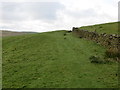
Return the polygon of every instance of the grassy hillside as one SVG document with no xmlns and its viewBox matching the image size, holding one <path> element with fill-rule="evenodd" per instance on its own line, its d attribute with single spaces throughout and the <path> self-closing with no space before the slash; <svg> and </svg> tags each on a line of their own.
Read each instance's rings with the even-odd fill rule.
<svg viewBox="0 0 120 90">
<path fill-rule="evenodd" d="M 2 81 L 1 83 L 2 79 L 2 38 L 0 36 L 0 89 L 2 89 Z"/>
<path fill-rule="evenodd" d="M 64 34 L 67 31 L 57 31 L 55 32 L 51 32 L 35 34 L 26 35 L 9 37 L 4 37 L 3 40 L 3 88 L 56 88 L 106 88 L 117 87 L 118 83 L 118 79 L 117 72 L 118 67 L 117 63 L 98 64 L 90 63 L 89 57 L 93 55 L 103 56 L 105 51 L 105 48 L 93 42 L 82 39 L 77 38 L 72 35 L 71 33 L 67 33 L 66 37 Z"/>
<path fill-rule="evenodd" d="M 111 23 L 99 24 L 96 25 L 86 26 L 84 26 L 79 28 L 92 31 L 95 31 L 96 29 L 96 32 L 101 33 L 114 34 L 118 34 L 118 26 L 120 23 L 116 22 Z"/>
</svg>

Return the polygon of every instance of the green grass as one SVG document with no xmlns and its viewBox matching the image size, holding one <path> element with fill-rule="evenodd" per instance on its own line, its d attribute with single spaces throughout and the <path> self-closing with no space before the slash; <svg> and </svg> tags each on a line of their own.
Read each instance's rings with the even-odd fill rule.
<svg viewBox="0 0 120 90">
<path fill-rule="evenodd" d="M 2 89 L 2 37 L 0 37 L 0 89 Z"/>
<path fill-rule="evenodd" d="M 3 88 L 110 88 L 117 87 L 118 83 L 118 78 L 116 75 L 118 66 L 117 63 L 102 64 L 98 64 L 90 63 L 89 57 L 93 55 L 103 56 L 105 51 L 105 48 L 93 42 L 82 39 L 77 38 L 75 37 L 70 33 L 67 34 L 67 36 L 64 36 L 65 31 L 58 31 L 54 32 L 51 32 L 36 34 L 18 36 L 8 37 L 4 37 L 3 40 Z M 63 38 L 66 37 L 66 39 Z"/>
<path fill-rule="evenodd" d="M 85 26 L 79 28 L 92 31 L 95 31 L 95 29 L 97 33 L 101 33 L 114 34 L 118 34 L 118 27 L 119 23 L 118 22 L 114 22 L 112 23 L 98 24 L 97 25 Z"/>
</svg>

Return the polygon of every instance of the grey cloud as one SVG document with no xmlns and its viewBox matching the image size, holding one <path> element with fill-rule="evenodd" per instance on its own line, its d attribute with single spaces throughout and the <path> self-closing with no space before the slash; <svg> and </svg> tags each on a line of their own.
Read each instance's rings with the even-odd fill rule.
<svg viewBox="0 0 120 90">
<path fill-rule="evenodd" d="M 5 21 L 16 21 L 27 20 L 29 18 L 35 20 L 35 19 L 40 20 L 55 20 L 57 18 L 56 13 L 59 9 L 63 9 L 64 7 L 63 5 L 57 2 L 30 2 L 32 3 L 28 2 L 21 3 L 5 2 L 7 3 L 2 3 L 2 20 Z"/>
<path fill-rule="evenodd" d="M 21 20 L 22 19 L 22 15 L 21 17 L 19 13 L 20 13 L 20 4 L 16 3 L 2 3 L 2 9 L 1 7 L 2 13 L 1 12 L 2 17 L 1 17 L 3 21 L 6 20 L 4 21 L 10 20 L 14 20 L 12 21 L 17 20 Z"/>
<path fill-rule="evenodd" d="M 120 0 L 118 3 L 118 20 L 120 23 Z"/>
<path fill-rule="evenodd" d="M 87 10 L 77 11 L 79 12 L 75 12 L 71 11 L 73 12 L 70 11 L 66 12 L 71 16 L 77 18 L 88 18 L 92 17 L 97 16 L 97 14 L 94 9 L 85 9 Z"/>
<path fill-rule="evenodd" d="M 32 14 L 33 14 L 34 17 L 32 18 L 37 19 L 45 19 L 52 20 L 56 19 L 57 16 L 56 15 L 57 10 L 64 8 L 62 7 L 64 6 L 59 3 L 56 2 L 52 3 L 54 2 L 50 3 L 52 2 L 46 2 L 44 3 L 36 3 L 32 4 L 35 6 L 29 5 L 27 11 L 28 11 Z"/>
</svg>

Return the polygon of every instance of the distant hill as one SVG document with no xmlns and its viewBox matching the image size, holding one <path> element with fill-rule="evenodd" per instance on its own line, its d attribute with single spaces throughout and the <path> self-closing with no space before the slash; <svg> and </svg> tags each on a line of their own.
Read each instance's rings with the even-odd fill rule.
<svg viewBox="0 0 120 90">
<path fill-rule="evenodd" d="M 0 30 L 0 37 L 2 34 L 2 37 L 9 36 L 15 36 L 19 35 L 28 34 L 37 33 L 35 32 L 20 32 L 10 31 L 4 30 Z"/>
<path fill-rule="evenodd" d="M 96 31 L 97 33 L 101 33 L 114 34 L 118 34 L 118 27 L 120 23 L 120 22 L 114 22 L 110 23 L 98 24 L 95 25 L 85 26 L 80 27 L 80 29 L 83 29 L 92 31 Z"/>
</svg>

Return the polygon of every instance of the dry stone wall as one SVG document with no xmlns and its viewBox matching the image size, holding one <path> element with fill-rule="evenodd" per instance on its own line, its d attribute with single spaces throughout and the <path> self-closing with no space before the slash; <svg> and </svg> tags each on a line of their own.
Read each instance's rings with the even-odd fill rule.
<svg viewBox="0 0 120 90">
<path fill-rule="evenodd" d="M 105 33 L 99 34 L 95 32 L 91 32 L 87 30 L 83 30 L 78 28 L 73 27 L 72 32 L 80 38 L 85 38 L 89 40 L 95 41 L 95 42 L 100 44 L 106 47 L 111 48 L 117 48 L 118 50 L 120 43 L 119 44 L 120 41 L 120 35 L 114 34 L 107 34 Z"/>
</svg>

